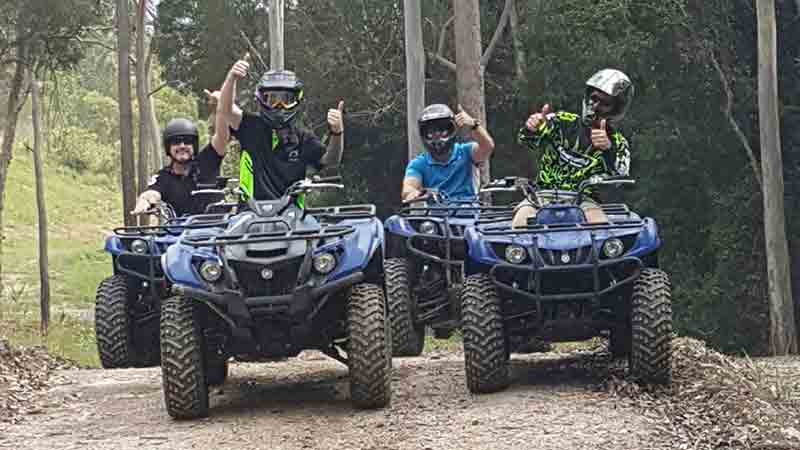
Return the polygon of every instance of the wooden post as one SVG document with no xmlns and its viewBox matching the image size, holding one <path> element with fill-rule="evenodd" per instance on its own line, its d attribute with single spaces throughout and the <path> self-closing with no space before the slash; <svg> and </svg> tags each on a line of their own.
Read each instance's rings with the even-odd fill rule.
<svg viewBox="0 0 800 450">
<path fill-rule="evenodd" d="M 284 69 L 285 65 L 284 56 L 284 0 L 270 0 L 269 19 L 270 60 L 270 70 L 279 70 Z"/>
<path fill-rule="evenodd" d="M 46 337 L 48 333 L 50 314 L 50 291 L 48 265 L 48 244 L 47 219 L 42 161 L 41 102 L 39 85 L 36 79 L 32 77 L 31 84 L 32 116 L 34 139 L 33 151 L 34 159 L 34 176 L 36 187 L 36 195 L 38 215 L 39 250 L 40 292 L 40 331 L 42 336 Z"/>
<path fill-rule="evenodd" d="M 407 126 L 408 148 L 408 161 L 414 159 L 424 148 L 419 134 L 417 122 L 418 117 L 425 105 L 425 56 L 422 38 L 421 15 L 421 9 L 420 0 L 404 0 L 405 51 L 407 94 Z"/>
<path fill-rule="evenodd" d="M 758 95 L 764 207 L 765 237 L 769 291 L 770 317 L 770 350 L 775 355 L 797 354 L 798 347 L 790 280 L 790 264 L 785 229 L 783 173 L 780 138 L 778 107 L 778 89 L 776 63 L 776 37 L 775 4 L 774 0 L 757 0 L 758 38 L 759 55 L 758 60 Z"/>
</svg>

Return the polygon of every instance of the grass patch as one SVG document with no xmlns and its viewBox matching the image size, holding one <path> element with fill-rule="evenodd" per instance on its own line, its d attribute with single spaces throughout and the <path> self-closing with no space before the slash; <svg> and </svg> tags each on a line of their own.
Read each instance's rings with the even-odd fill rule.
<svg viewBox="0 0 800 450">
<path fill-rule="evenodd" d="M 456 329 L 448 339 L 437 339 L 432 336 L 432 332 L 426 334 L 425 341 L 423 349 L 423 353 L 436 353 L 440 352 L 455 353 L 459 353 L 462 351 L 463 343 L 462 333 Z"/>
<path fill-rule="evenodd" d="M 47 339 L 43 340 L 40 335 L 38 320 L 21 320 L 17 319 L 1 321 L 4 336 L 15 346 L 22 346 L 26 347 L 44 345 L 50 353 L 75 362 L 78 366 L 86 368 L 100 368 L 97 350 L 94 329 L 92 325 L 69 316 L 63 315 L 59 319 L 51 322 Z"/>
<path fill-rule="evenodd" d="M 112 274 L 111 259 L 103 250 L 105 236 L 122 221 L 120 188 L 108 175 L 81 174 L 72 170 L 45 164 L 44 170 L 45 196 L 48 218 L 48 245 L 51 294 L 51 334 L 47 344 L 50 351 L 85 365 L 97 365 L 92 323 L 81 323 L 82 312 L 93 308 L 96 287 L 102 279 Z M 6 289 L 0 298 L 0 319 L 3 324 L 3 332 L 12 343 L 27 344 L 39 344 L 38 329 L 39 306 L 38 225 L 32 158 L 28 151 L 17 151 L 9 169 L 4 216 L 3 280 Z M 91 336 L 91 344 L 87 344 L 87 334 Z"/>
</svg>

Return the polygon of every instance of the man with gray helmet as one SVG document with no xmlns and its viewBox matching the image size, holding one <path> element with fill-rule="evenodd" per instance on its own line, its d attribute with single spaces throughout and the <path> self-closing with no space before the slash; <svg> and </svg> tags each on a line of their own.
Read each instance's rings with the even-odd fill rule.
<svg viewBox="0 0 800 450">
<path fill-rule="evenodd" d="M 196 125 L 188 118 L 176 118 L 171 120 L 163 130 L 162 139 L 165 152 L 170 159 L 170 164 L 161 169 L 152 179 L 147 189 L 139 195 L 133 214 L 143 213 L 162 201 L 170 205 L 178 216 L 204 213 L 206 205 L 213 200 L 206 197 L 192 196 L 191 192 L 196 189 L 198 184 L 214 183 L 220 171 L 220 167 L 230 135 L 225 119 L 219 112 L 220 91 L 210 92 L 205 90 L 210 106 L 217 108 L 214 134 L 209 144 L 199 151 L 199 134 Z"/>
<path fill-rule="evenodd" d="M 408 163 L 402 187 L 402 199 L 409 202 L 422 195 L 424 189 L 435 188 L 447 198 L 455 200 L 473 200 L 476 196 L 474 170 L 477 164 L 488 159 L 494 150 L 494 141 L 482 124 L 467 113 L 459 105 L 457 115 L 445 104 L 433 104 L 424 108 L 418 119 L 419 132 L 426 150 Z M 457 128 L 468 128 L 474 141 L 455 143 Z"/>
<path fill-rule="evenodd" d="M 563 111 L 551 112 L 549 105 L 544 105 L 541 111 L 531 115 L 519 133 L 519 141 L 539 153 L 537 185 L 540 190 L 576 190 L 580 183 L 594 175 L 606 175 L 625 176 L 629 175 L 630 155 L 629 146 L 619 127 L 634 97 L 634 87 L 628 76 L 619 70 L 603 68 L 586 81 L 581 115 Z M 607 217 L 598 204 L 588 196 L 581 205 L 588 223 L 601 223 L 607 221 Z M 525 226 L 528 218 L 536 216 L 537 208 L 526 199 L 517 206 L 513 221 L 513 227 Z M 536 198 L 541 206 L 553 199 L 540 195 Z"/>
</svg>

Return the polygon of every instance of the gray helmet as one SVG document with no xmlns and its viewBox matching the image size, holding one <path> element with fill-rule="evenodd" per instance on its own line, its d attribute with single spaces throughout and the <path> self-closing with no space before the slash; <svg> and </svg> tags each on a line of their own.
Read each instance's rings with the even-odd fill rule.
<svg viewBox="0 0 800 450">
<path fill-rule="evenodd" d="M 262 76 L 256 88 L 255 99 L 261 107 L 261 115 L 269 125 L 275 128 L 282 128 L 290 124 L 298 113 L 300 104 L 303 98 L 303 83 L 292 70 L 269 70 Z M 277 102 L 283 104 L 277 108 L 271 99 L 281 99 Z"/>
<path fill-rule="evenodd" d="M 169 151 L 170 149 L 170 140 L 175 137 L 180 136 L 188 136 L 192 138 L 193 155 L 197 153 L 199 145 L 199 136 L 198 129 L 192 121 L 186 118 L 175 118 L 168 122 L 162 133 L 162 140 L 165 152 L 167 156 L 171 156 Z"/>
<path fill-rule="evenodd" d="M 456 135 L 455 116 L 453 112 L 447 105 L 441 104 L 431 104 L 423 109 L 419 117 L 418 124 L 420 136 L 426 149 L 433 154 L 442 155 L 449 151 L 454 144 Z M 429 136 L 429 132 L 433 130 L 438 130 L 446 132 L 443 136 Z"/>
<path fill-rule="evenodd" d="M 594 106 L 590 100 L 589 96 L 593 90 L 598 90 L 606 94 L 615 98 L 615 106 L 606 118 L 613 124 L 619 124 L 623 119 L 632 101 L 634 94 L 634 87 L 629 77 L 624 73 L 618 70 L 606 68 L 597 72 L 587 80 L 582 103 L 582 120 L 586 123 L 591 122 L 595 117 Z"/>
</svg>

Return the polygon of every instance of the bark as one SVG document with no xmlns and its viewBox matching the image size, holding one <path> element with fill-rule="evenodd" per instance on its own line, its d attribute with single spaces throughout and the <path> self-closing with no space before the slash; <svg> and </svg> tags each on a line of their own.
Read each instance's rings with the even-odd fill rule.
<svg viewBox="0 0 800 450">
<path fill-rule="evenodd" d="M 269 21 L 270 58 L 270 69 L 275 70 L 279 70 L 285 68 L 284 53 L 284 0 L 270 0 Z"/>
<path fill-rule="evenodd" d="M 135 207 L 136 189 L 136 182 L 132 121 L 130 66 L 130 40 L 131 34 L 129 13 L 127 0 L 117 0 L 117 6 L 116 11 L 118 27 L 118 95 L 120 122 L 121 180 L 123 195 L 123 208 L 124 222 L 126 226 L 135 226 L 135 220 L 129 213 Z"/>
<path fill-rule="evenodd" d="M 482 55 L 480 25 L 480 9 L 478 0 L 453 0 L 453 9 L 455 13 L 455 42 L 456 64 L 458 68 L 456 72 L 456 79 L 458 103 L 471 115 L 486 124 L 484 76 L 481 61 Z M 479 186 L 489 182 L 490 166 L 489 160 L 480 164 L 479 173 Z"/>
<path fill-rule="evenodd" d="M 142 192 L 147 185 L 149 176 L 148 159 L 151 142 L 149 113 L 148 108 L 150 102 L 149 91 L 149 77 L 147 71 L 147 60 L 150 56 L 146 53 L 145 38 L 146 34 L 145 29 L 146 0 L 139 0 L 136 13 L 136 25 L 135 58 L 137 62 L 136 67 L 136 92 L 139 115 L 138 127 L 139 133 L 138 139 L 137 178 L 137 192 Z M 149 221 L 146 216 L 141 216 L 139 225 L 148 225 Z"/>
<path fill-rule="evenodd" d="M 425 56 L 422 38 L 421 15 L 421 9 L 420 0 L 404 0 L 405 46 L 407 97 L 407 125 L 408 147 L 408 161 L 412 160 L 422 151 L 423 147 L 417 124 L 417 119 L 425 104 Z"/>
<path fill-rule="evenodd" d="M 758 78 L 759 126 L 760 130 L 766 249 L 770 312 L 770 350 L 775 355 L 797 354 L 798 347 L 790 281 L 790 268 L 785 227 L 783 171 L 781 151 L 778 109 L 778 91 L 776 61 L 776 39 L 775 0 L 757 0 L 758 38 Z"/>
<path fill-rule="evenodd" d="M 13 157 L 13 148 L 19 112 L 26 96 L 24 87 L 27 70 L 26 62 L 28 50 L 26 43 L 19 39 L 16 50 L 16 59 L 14 73 L 10 85 L 7 103 L 6 123 L 3 133 L 2 151 L 0 153 L 0 295 L 4 290 L 2 271 L 4 230 L 3 225 L 3 215 L 5 203 L 5 191 L 8 169 Z M 18 20 L 17 31 L 17 37 L 24 33 L 23 20 Z"/>
<path fill-rule="evenodd" d="M 37 79 L 32 79 L 31 84 L 32 116 L 34 139 L 33 151 L 34 161 L 34 175 L 36 186 L 36 196 L 38 215 L 39 254 L 40 290 L 40 331 L 42 336 L 47 336 L 50 319 L 50 284 L 49 279 L 47 213 L 46 207 L 44 179 L 42 163 L 42 154 L 43 148 L 41 124 L 41 101 L 39 85 Z"/>
</svg>

